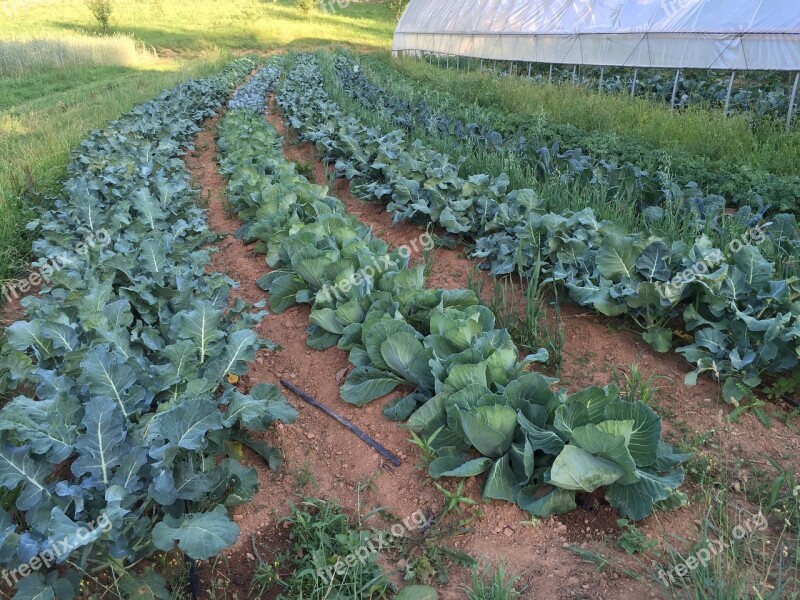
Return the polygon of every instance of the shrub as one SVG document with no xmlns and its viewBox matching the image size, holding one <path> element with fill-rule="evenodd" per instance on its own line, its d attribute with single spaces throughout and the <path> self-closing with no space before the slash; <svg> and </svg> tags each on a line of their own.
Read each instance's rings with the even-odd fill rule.
<svg viewBox="0 0 800 600">
<path fill-rule="evenodd" d="M 104 34 L 107 33 L 109 29 L 109 22 L 113 7 L 113 0 L 86 0 L 86 4 L 92 14 L 99 23 Z"/>
<path fill-rule="evenodd" d="M 310 13 L 319 4 L 318 0 L 296 0 L 297 7 L 301 12 L 306 13 Z"/>
<path fill-rule="evenodd" d="M 388 0 L 387 5 L 390 10 L 394 15 L 398 21 L 399 21 L 408 4 L 410 0 Z"/>
</svg>

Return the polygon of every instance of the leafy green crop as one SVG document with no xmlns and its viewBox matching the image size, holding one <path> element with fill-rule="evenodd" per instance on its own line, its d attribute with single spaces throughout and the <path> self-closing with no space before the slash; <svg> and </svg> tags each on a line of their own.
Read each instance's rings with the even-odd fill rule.
<svg viewBox="0 0 800 600">
<path fill-rule="evenodd" d="M 476 174 L 464 180 L 449 157 L 427 148 L 418 140 L 409 143 L 400 131 L 384 132 L 365 126 L 339 108 L 325 93 L 316 60 L 301 54 L 295 82 L 277 98 L 290 125 L 319 147 L 326 161 L 335 163 L 337 172 L 353 180 L 352 189 L 364 199 L 387 202 L 397 221 L 408 220 L 433 223 L 451 233 L 467 236 L 476 243 L 475 256 L 484 260 L 493 275 L 509 274 L 520 268 L 529 276 L 540 256 L 548 279 L 562 284 L 573 300 L 609 316 L 628 315 L 642 328 L 644 339 L 660 352 L 671 350 L 676 319 L 682 317 L 686 331 L 694 332 L 694 343 L 677 348 L 696 368 L 685 380 L 693 384 L 699 373 L 709 372 L 726 383 L 722 394 L 726 401 L 739 401 L 749 388 L 760 384 L 762 373 L 781 374 L 800 365 L 800 277 L 779 278 L 777 261 L 789 264 L 800 252 L 800 237 L 794 215 L 778 214 L 766 223 L 748 207 L 742 207 L 735 216 L 726 214 L 722 200 L 691 206 L 687 217 L 698 222 L 698 234 L 693 245 L 661 237 L 659 227 L 664 212 L 655 205 L 644 210 L 650 224 L 647 232 L 629 233 L 610 221 L 598 221 L 590 208 L 558 215 L 544 210 L 540 199 L 532 189 L 508 190 L 508 177 Z M 724 221 L 731 238 L 727 249 L 715 248 L 706 233 Z"/>
<path fill-rule="evenodd" d="M 734 206 L 747 205 L 770 212 L 789 211 L 797 214 L 800 197 L 800 179 L 796 176 L 778 176 L 750 169 L 726 167 L 695 156 L 690 160 L 674 155 L 665 158 L 664 153 L 598 134 L 589 135 L 569 125 L 551 123 L 542 118 L 531 124 L 531 119 L 496 111 L 482 109 L 476 122 L 457 118 L 464 113 L 473 114 L 472 107 L 463 107 L 448 96 L 442 98 L 449 107 L 438 112 L 428 102 L 408 99 L 430 91 L 408 83 L 391 85 L 396 72 L 390 71 L 391 76 L 383 78 L 387 89 L 372 84 L 360 66 L 377 62 L 369 57 L 360 59 L 359 64 L 342 55 L 335 55 L 332 60 L 337 80 L 347 93 L 369 108 L 380 111 L 397 126 L 410 130 L 417 125 L 433 136 L 451 139 L 456 152 L 482 147 L 488 152 L 505 151 L 510 158 L 527 164 L 541 181 L 556 178 L 576 183 L 582 187 L 603 187 L 605 195 L 621 195 L 625 203 L 634 203 L 638 206 L 657 205 L 682 205 L 689 202 L 704 204 L 707 197 L 714 201 L 721 194 Z"/>
<path fill-rule="evenodd" d="M 343 400 L 361 406 L 401 387 L 406 393 L 384 407 L 387 418 L 408 421 L 409 428 L 429 440 L 435 455 L 429 467 L 431 477 L 468 477 L 488 473 L 483 493 L 486 498 L 506 499 L 542 517 L 574 509 L 576 493 L 605 487 L 607 498 L 620 513 L 636 520 L 646 517 L 655 507 L 676 507 L 686 500 L 677 489 L 684 478 L 680 464 L 688 458 L 661 440 L 661 419 L 647 406 L 622 400 L 616 387 L 588 388 L 570 396 L 552 391 L 551 380 L 527 370 L 533 361 L 547 359 L 543 351 L 519 361 L 519 351 L 506 330 L 495 328 L 495 315 L 469 290 L 425 289 L 423 265 L 410 267 L 407 255 L 389 249 L 322 187 L 309 183 L 282 154 L 280 137 L 260 115 L 262 107 L 229 111 L 218 127 L 221 170 L 228 178 L 228 197 L 244 223 L 238 234 L 264 255 L 272 271 L 258 281 L 269 292 L 272 309 L 279 312 L 299 302 L 312 305 L 307 343 L 317 350 L 335 345 L 348 352 L 355 367 L 340 390 Z M 310 57 L 300 56 L 277 97 L 283 105 L 318 92 L 307 85 L 306 70 L 312 66 Z"/>
<path fill-rule="evenodd" d="M 56 553 L 55 570 L 35 572 L 19 582 L 15 598 L 68 599 L 78 594 L 79 584 L 90 572 L 109 567 L 114 585 L 128 591 L 142 584 L 164 590 L 164 579 L 152 573 L 140 581 L 132 566 L 157 550 L 171 550 L 176 544 L 189 558 L 206 559 L 233 543 L 240 531 L 224 508 L 250 500 L 258 485 L 255 469 L 242 467 L 232 450 L 236 444 L 250 441 L 241 428 L 263 431 L 275 420 L 293 421 L 295 413 L 273 385 L 259 384 L 245 395 L 226 382 L 229 374 L 244 375 L 257 350 L 266 344 L 249 327 L 264 315 L 240 300 L 228 306 L 232 282 L 219 273 L 207 273 L 213 239 L 180 156 L 191 143 L 200 121 L 213 115 L 232 89 L 256 64 L 250 59 L 238 59 L 216 77 L 181 84 L 89 136 L 73 155 L 61 196 L 28 227 L 41 235 L 33 249 L 42 264 L 60 255 L 70 258 L 45 286 L 40 297 L 25 298 L 25 320 L 9 325 L 0 363 L 1 389 L 19 394 L 0 411 L 0 487 L 12 492 L 13 509 L 0 511 L 0 563 L 10 571 L 40 555 Z M 75 251 L 77 242 L 104 231 L 111 243 Z M 259 447 L 267 459 L 274 458 L 265 444 Z"/>
</svg>

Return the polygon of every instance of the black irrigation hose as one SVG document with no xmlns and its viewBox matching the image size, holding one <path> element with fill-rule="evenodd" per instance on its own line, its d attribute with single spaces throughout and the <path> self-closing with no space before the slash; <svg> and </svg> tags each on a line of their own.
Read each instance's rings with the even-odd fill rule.
<svg viewBox="0 0 800 600">
<path fill-rule="evenodd" d="M 280 383 L 308 403 L 324 412 L 335 419 L 351 431 L 389 461 L 395 466 L 401 466 L 401 460 L 395 455 L 365 433 L 349 420 L 341 416 L 331 409 L 320 403 L 307 393 L 293 384 L 281 378 Z"/>
</svg>

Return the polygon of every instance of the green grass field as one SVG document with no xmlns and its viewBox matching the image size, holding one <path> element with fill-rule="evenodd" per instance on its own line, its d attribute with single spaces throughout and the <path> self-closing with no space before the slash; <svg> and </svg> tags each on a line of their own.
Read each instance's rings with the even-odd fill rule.
<svg viewBox="0 0 800 600">
<path fill-rule="evenodd" d="M 293 1 L 234 0 L 219 2 L 151 0 L 133 3 L 116 2 L 111 19 L 111 33 L 131 35 L 157 52 L 161 59 L 151 64 L 129 67 L 111 65 L 39 70 L 15 77 L 0 77 L 0 206 L 0 283 L 18 275 L 26 262 L 29 243 L 24 238 L 24 223 L 33 209 L 30 195 L 20 200 L 20 192 L 25 189 L 49 192 L 63 175 L 69 150 L 82 140 L 88 132 L 183 79 L 206 74 L 221 66 L 231 53 L 272 51 L 283 48 L 302 48 L 345 43 L 360 49 L 384 49 L 389 47 L 395 19 L 383 3 L 353 3 L 329 16 L 318 11 L 305 15 L 296 9 Z M 99 34 L 99 26 L 82 0 L 20 2 L 16 0 L 1 0 L 0 5 L 0 53 L 3 42 L 39 38 L 66 39 Z"/>
<path fill-rule="evenodd" d="M 143 0 L 135 2 L 116 2 L 111 19 L 111 31 L 131 34 L 144 43 L 161 51 L 189 54 L 214 47 L 230 50 L 271 50 L 288 47 L 295 49 L 335 43 L 344 43 L 366 49 L 389 48 L 395 23 L 389 9 L 381 2 L 352 2 L 343 9 L 334 4 L 337 13 L 327 15 L 318 10 L 306 16 L 298 11 L 293 0 L 228 0 L 223 2 Z M 12 17 L 3 14 L 3 5 L 19 4 L 18 0 L 3 0 L 0 4 L 0 38 L 6 38 L 79 34 L 99 31 L 98 25 L 82 0 L 68 0 L 56 2 L 52 0 L 30 2 L 31 7 Z"/>
</svg>

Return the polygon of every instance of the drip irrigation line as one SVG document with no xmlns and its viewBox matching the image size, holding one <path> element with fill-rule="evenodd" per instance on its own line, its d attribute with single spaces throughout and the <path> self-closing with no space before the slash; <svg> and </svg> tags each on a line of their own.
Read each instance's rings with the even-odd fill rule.
<svg viewBox="0 0 800 600">
<path fill-rule="evenodd" d="M 401 460 L 395 455 L 365 433 L 354 424 L 331 409 L 319 402 L 310 395 L 290 382 L 280 378 L 280 383 L 285 387 L 294 393 L 306 402 L 319 409 L 335 419 L 351 431 L 363 441 L 369 445 L 395 466 L 401 466 Z"/>
</svg>

